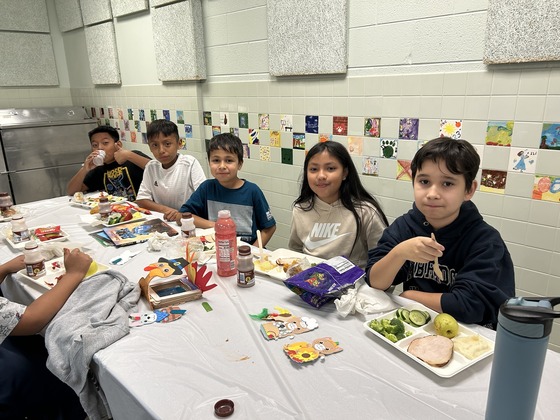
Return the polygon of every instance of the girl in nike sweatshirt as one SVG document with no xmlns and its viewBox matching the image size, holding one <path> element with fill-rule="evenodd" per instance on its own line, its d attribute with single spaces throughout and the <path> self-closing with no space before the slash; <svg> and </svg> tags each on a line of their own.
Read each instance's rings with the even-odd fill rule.
<svg viewBox="0 0 560 420">
<path fill-rule="evenodd" d="M 342 144 L 332 141 L 328 141 L 317 144 L 310 149 L 304 161 L 303 178 L 300 195 L 294 202 L 289 248 L 295 251 L 326 259 L 341 255 L 346 257 L 362 269 L 366 267 L 368 249 L 374 247 L 388 223 L 387 219 L 376 199 L 366 191 L 362 185 L 357 171 L 346 148 Z"/>
</svg>

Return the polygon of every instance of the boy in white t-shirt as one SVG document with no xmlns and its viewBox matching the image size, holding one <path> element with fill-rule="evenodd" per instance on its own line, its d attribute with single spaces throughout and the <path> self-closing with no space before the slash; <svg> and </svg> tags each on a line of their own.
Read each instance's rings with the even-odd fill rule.
<svg viewBox="0 0 560 420">
<path fill-rule="evenodd" d="M 147 134 L 149 147 L 156 160 L 150 161 L 145 168 L 142 182 L 137 195 L 136 203 L 143 208 L 162 213 L 166 221 L 180 221 L 181 213 L 177 210 L 188 200 L 191 195 L 206 178 L 200 163 L 192 156 L 178 153 L 180 142 L 177 125 L 170 121 L 163 119 L 158 119 L 149 124 Z"/>
</svg>

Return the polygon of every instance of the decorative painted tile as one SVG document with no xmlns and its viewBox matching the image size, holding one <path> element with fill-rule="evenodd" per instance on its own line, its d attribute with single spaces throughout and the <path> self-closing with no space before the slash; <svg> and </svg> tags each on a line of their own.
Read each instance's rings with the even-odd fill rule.
<svg viewBox="0 0 560 420">
<path fill-rule="evenodd" d="M 485 141 L 486 145 L 495 146 L 511 146 L 514 121 L 489 121 L 487 127 L 487 132 Z"/>
<path fill-rule="evenodd" d="M 239 128 L 243 128 L 247 129 L 248 127 L 248 119 L 249 121 L 248 113 L 239 113 L 238 116 L 238 122 Z"/>
<path fill-rule="evenodd" d="M 374 137 L 378 138 L 380 137 L 380 133 L 381 119 L 379 118 L 365 118 L 364 121 L 364 135 L 370 137 Z"/>
<path fill-rule="evenodd" d="M 307 133 L 318 134 L 319 118 L 318 116 L 314 115 L 306 115 L 305 120 L 305 132 Z"/>
<path fill-rule="evenodd" d="M 275 147 L 280 147 L 281 143 L 280 142 L 280 132 L 278 131 L 271 131 L 270 134 L 270 146 Z"/>
<path fill-rule="evenodd" d="M 187 150 L 187 143 L 186 138 L 180 137 L 179 142 L 180 140 L 180 149 L 185 150 Z"/>
<path fill-rule="evenodd" d="M 134 123 L 135 129 L 137 132 L 141 132 L 141 125 L 139 120 L 135 120 Z"/>
<path fill-rule="evenodd" d="M 128 120 L 132 120 L 134 119 L 134 115 L 133 110 L 132 108 L 128 108 L 127 110 Z"/>
<path fill-rule="evenodd" d="M 130 131 L 130 120 L 124 120 L 124 130 L 126 131 Z"/>
<path fill-rule="evenodd" d="M 256 145 L 260 144 L 259 133 L 259 131 L 255 129 L 249 129 L 249 140 L 250 144 Z"/>
<path fill-rule="evenodd" d="M 482 172 L 480 191 L 501 194 L 505 194 L 505 189 L 507 177 L 507 172 L 503 171 L 483 169 Z"/>
<path fill-rule="evenodd" d="M 332 140 L 332 134 L 328 134 L 324 133 L 323 134 L 319 134 L 319 142 L 333 141 Z"/>
<path fill-rule="evenodd" d="M 287 148 L 283 148 L 281 149 L 281 153 L 282 163 L 284 164 L 293 165 L 293 149 Z"/>
<path fill-rule="evenodd" d="M 453 139 L 460 139 L 462 134 L 462 120 L 453 120 L 441 119 L 440 122 L 440 128 L 439 137 L 449 137 Z"/>
<path fill-rule="evenodd" d="M 245 143 L 242 143 L 243 149 L 243 155 L 244 159 L 249 159 L 250 157 L 250 151 L 249 144 Z"/>
<path fill-rule="evenodd" d="M 233 127 L 231 127 L 230 130 L 230 134 L 232 134 L 237 137 L 239 137 L 239 128 Z"/>
<path fill-rule="evenodd" d="M 90 110 L 90 117 L 92 118 L 96 118 L 96 109 L 95 107 L 91 107 Z"/>
<path fill-rule="evenodd" d="M 203 114 L 203 124 L 206 126 L 212 126 L 212 113 L 209 111 L 204 111 Z"/>
<path fill-rule="evenodd" d="M 518 148 L 512 147 L 510 151 L 509 161 L 509 166 L 508 170 L 523 173 L 535 173 L 537 157 L 538 157 L 538 149 Z"/>
<path fill-rule="evenodd" d="M 281 115 L 280 120 L 281 131 L 293 132 L 293 116 L 284 114 L 285 115 Z"/>
<path fill-rule="evenodd" d="M 346 116 L 334 116 L 333 119 L 333 134 L 336 135 L 345 136 L 347 135 L 348 125 L 348 117 Z"/>
<path fill-rule="evenodd" d="M 362 173 L 363 175 L 372 176 L 378 176 L 379 174 L 378 158 L 371 156 L 364 156 L 362 159 Z"/>
<path fill-rule="evenodd" d="M 210 142 L 212 140 L 208 139 L 205 139 L 205 150 L 207 154 L 209 150 Z"/>
<path fill-rule="evenodd" d="M 418 138 L 419 123 L 419 119 L 415 118 L 401 118 L 399 125 L 399 139 L 404 139 L 417 140 Z"/>
<path fill-rule="evenodd" d="M 293 133 L 293 148 L 296 149 L 301 149 L 305 150 L 305 133 Z"/>
<path fill-rule="evenodd" d="M 145 121 L 145 110 L 143 109 L 139 109 L 139 120 L 141 121 Z"/>
<path fill-rule="evenodd" d="M 105 118 L 105 110 L 102 106 L 100 109 L 100 118 Z"/>
<path fill-rule="evenodd" d="M 271 157 L 270 146 L 260 146 L 260 160 L 265 161 L 271 161 Z"/>
<path fill-rule="evenodd" d="M 117 108 L 117 118 L 120 120 L 124 120 L 124 113 L 122 108 Z"/>
<path fill-rule="evenodd" d="M 560 176 L 536 175 L 534 181 L 533 191 L 532 194 L 532 198 L 538 200 L 550 201 L 558 203 L 560 202 Z"/>
<path fill-rule="evenodd" d="M 130 132 L 130 136 L 131 142 L 136 143 L 137 141 L 137 133 L 135 131 L 131 131 L 133 132 Z"/>
<path fill-rule="evenodd" d="M 396 159 L 397 157 L 398 144 L 398 140 L 396 139 L 381 139 L 380 144 L 380 156 L 384 157 L 385 158 L 391 158 Z"/>
<path fill-rule="evenodd" d="M 215 136 L 221 134 L 221 127 L 219 126 L 212 126 L 212 136 Z"/>
<path fill-rule="evenodd" d="M 264 130 L 269 130 L 269 115 L 268 113 L 258 114 L 259 122 L 258 121 L 259 126 L 259 129 Z"/>
<path fill-rule="evenodd" d="M 140 134 L 142 134 L 142 143 L 147 144 L 148 144 L 148 142 L 147 133 L 144 132 Z"/>
<path fill-rule="evenodd" d="M 542 149 L 556 150 L 560 150 L 560 123 L 544 123 L 541 136 L 541 140 L 539 148 Z"/>
<path fill-rule="evenodd" d="M 108 107 L 108 118 L 110 119 L 114 119 L 114 111 L 112 107 Z"/>
<path fill-rule="evenodd" d="M 158 119 L 157 114 L 157 110 L 153 109 L 151 109 L 150 112 L 150 120 L 152 121 L 156 121 L 154 120 Z"/>
<path fill-rule="evenodd" d="M 111 124 L 111 120 L 109 118 L 105 118 L 104 121 L 104 125 L 110 126 Z"/>
<path fill-rule="evenodd" d="M 182 110 L 176 110 L 176 114 L 177 124 L 180 125 L 184 124 L 185 123 L 184 118 L 184 111 Z"/>
<path fill-rule="evenodd" d="M 185 124 L 184 127 L 185 133 L 185 137 L 188 138 L 192 138 L 193 136 L 192 125 L 188 124 Z"/>
<path fill-rule="evenodd" d="M 361 137 L 348 137 L 348 150 L 351 155 L 362 155 L 363 145 L 363 138 Z"/>
<path fill-rule="evenodd" d="M 163 118 L 168 121 L 172 120 L 170 118 L 170 110 L 163 110 Z"/>
<path fill-rule="evenodd" d="M 397 180 L 410 181 L 412 180 L 411 164 L 411 160 L 407 160 L 397 159 L 397 171 L 396 178 Z"/>
<path fill-rule="evenodd" d="M 229 113 L 223 112 L 221 112 L 220 115 L 220 125 L 224 127 L 229 127 L 229 123 L 230 121 L 229 117 Z"/>
</svg>

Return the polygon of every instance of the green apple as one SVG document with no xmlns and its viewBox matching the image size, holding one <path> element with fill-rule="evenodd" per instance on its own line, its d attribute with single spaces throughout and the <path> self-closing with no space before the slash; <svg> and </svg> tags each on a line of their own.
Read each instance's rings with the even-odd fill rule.
<svg viewBox="0 0 560 420">
<path fill-rule="evenodd" d="M 434 320 L 434 324 L 435 328 L 437 334 L 451 339 L 457 335 L 459 331 L 459 325 L 453 316 L 446 313 L 441 313 L 436 316 Z"/>
</svg>

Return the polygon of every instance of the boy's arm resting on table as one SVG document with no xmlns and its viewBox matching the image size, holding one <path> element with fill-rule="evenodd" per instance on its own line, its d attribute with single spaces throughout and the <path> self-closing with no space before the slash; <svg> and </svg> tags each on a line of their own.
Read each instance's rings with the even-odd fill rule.
<svg viewBox="0 0 560 420">
<path fill-rule="evenodd" d="M 272 226 L 267 228 L 265 228 L 261 230 L 261 235 L 262 245 L 264 248 L 269 241 L 273 235 L 276 229 L 276 224 Z M 258 240 L 256 240 L 253 244 L 254 246 L 258 246 Z"/>
<path fill-rule="evenodd" d="M 162 213 L 166 221 L 174 221 L 178 222 L 181 218 L 181 213 L 177 210 L 162 204 L 157 203 L 152 200 L 146 199 L 138 199 L 134 202 L 140 207 L 152 211 Z"/>
<path fill-rule="evenodd" d="M 92 261 L 90 256 L 76 249 L 72 250 L 64 249 L 64 261 L 66 272 L 52 289 L 45 293 L 29 305 L 26 309 L 17 325 L 12 332 L 12 335 L 31 335 L 39 332 L 51 321 L 83 279 Z"/>
<path fill-rule="evenodd" d="M 214 228 L 215 224 L 215 222 L 208 220 L 194 214 L 193 215 L 195 226 L 195 227 L 203 229 Z"/>
<path fill-rule="evenodd" d="M 10 260 L 5 263 L 0 265 L 0 284 L 2 283 L 8 274 L 14 273 L 24 268 L 25 268 L 24 258 L 23 254 L 19 256 L 14 258 Z"/>
</svg>

